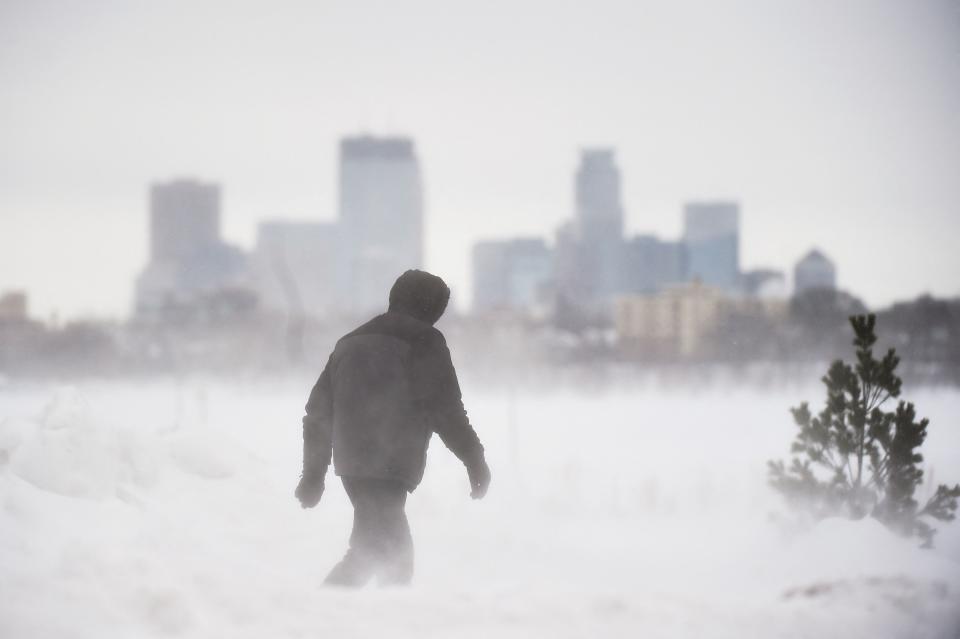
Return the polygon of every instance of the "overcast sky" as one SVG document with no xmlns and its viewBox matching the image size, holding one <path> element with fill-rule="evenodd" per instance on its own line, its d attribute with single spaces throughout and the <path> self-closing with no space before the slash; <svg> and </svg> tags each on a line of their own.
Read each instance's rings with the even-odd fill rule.
<svg viewBox="0 0 960 639">
<path fill-rule="evenodd" d="M 336 146 L 340 136 L 361 132 L 412 135 L 422 163 L 427 199 L 427 267 L 449 280 L 461 302 L 468 300 L 469 248 L 476 239 L 529 233 L 549 237 L 572 212 L 573 174 L 581 146 L 613 145 L 623 176 L 629 230 L 678 237 L 684 200 L 734 197 L 742 203 L 742 265 L 787 268 L 807 249 L 818 245 L 838 263 L 840 284 L 875 305 L 927 292 L 960 295 L 960 3 L 954 0 L 697 2 L 517 1 L 181 2 L 0 0 L 0 289 L 27 288 L 35 314 L 126 316 L 135 276 L 146 260 L 148 183 L 185 175 L 220 182 L 224 189 L 223 229 L 228 240 L 251 247 L 259 219 L 332 219 L 336 213 Z"/>
</svg>

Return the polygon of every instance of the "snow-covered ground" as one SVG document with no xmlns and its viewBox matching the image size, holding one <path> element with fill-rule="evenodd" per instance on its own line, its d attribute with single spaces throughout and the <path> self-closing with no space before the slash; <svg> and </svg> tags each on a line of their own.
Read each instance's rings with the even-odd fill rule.
<svg viewBox="0 0 960 639">
<path fill-rule="evenodd" d="M 71 387 L 0 387 L 0 638 L 140 637 L 679 637 L 958 637 L 960 632 L 960 523 L 942 526 L 931 552 L 892 535 L 876 522 L 829 520 L 799 532 L 780 523 L 781 502 L 766 486 L 766 459 L 785 456 L 794 431 L 786 408 L 804 399 L 821 402 L 820 387 L 767 391 L 720 387 L 697 391 L 651 385 L 604 394 L 555 391 L 482 392 L 464 384 L 468 409 L 487 450 L 495 478 L 486 501 L 470 501 L 465 472 L 435 438 L 424 482 L 407 507 L 417 548 L 417 575 L 412 588 L 345 591 L 322 588 L 322 578 L 344 550 L 352 516 L 340 483 L 331 477 L 320 507 L 304 512 L 291 495 L 300 471 L 300 413 L 311 383 L 230 383 L 194 380 L 133 385 L 93 382 Z M 928 475 L 941 482 L 960 482 L 960 391 L 908 390 L 907 395 L 932 422 L 925 450 Z"/>
</svg>

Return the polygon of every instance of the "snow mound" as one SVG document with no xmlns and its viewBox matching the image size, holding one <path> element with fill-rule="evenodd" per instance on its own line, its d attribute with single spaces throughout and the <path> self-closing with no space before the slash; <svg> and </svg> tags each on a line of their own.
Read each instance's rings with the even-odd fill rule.
<svg viewBox="0 0 960 639">
<path fill-rule="evenodd" d="M 37 419 L 8 419 L 0 423 L 0 469 L 8 469 L 16 476 L 43 490 L 67 497 L 100 500 L 118 496 L 124 498 L 154 485 L 165 468 L 170 466 L 203 478 L 223 478 L 233 475 L 240 452 L 235 448 L 221 441 L 207 429 L 193 426 L 173 431 L 143 427 L 132 413 L 129 423 L 113 424 L 98 418 L 82 394 L 71 386 L 57 390 Z"/>
<path fill-rule="evenodd" d="M 871 517 L 865 517 L 857 520 L 840 517 L 830 517 L 819 522 L 799 543 L 801 550 L 808 548 L 821 553 L 831 547 L 849 559 L 852 554 L 876 557 L 878 552 L 886 556 L 901 551 L 904 540 L 884 526 L 880 521 Z"/>
<path fill-rule="evenodd" d="M 906 539 L 892 532 L 876 519 L 868 517 L 857 520 L 836 517 L 824 519 L 806 533 L 797 537 L 789 547 L 789 559 L 794 576 L 813 581 L 831 581 L 853 577 L 869 579 L 907 573 L 936 574 L 940 559 L 935 554 L 920 548 L 920 542 L 916 539 Z"/>
<path fill-rule="evenodd" d="M 180 433 L 170 442 L 169 451 L 174 462 L 181 470 L 204 478 L 213 479 L 227 478 L 234 474 L 236 466 L 234 451 L 224 446 L 223 440 L 214 433 L 204 428 L 186 433 Z"/>
</svg>

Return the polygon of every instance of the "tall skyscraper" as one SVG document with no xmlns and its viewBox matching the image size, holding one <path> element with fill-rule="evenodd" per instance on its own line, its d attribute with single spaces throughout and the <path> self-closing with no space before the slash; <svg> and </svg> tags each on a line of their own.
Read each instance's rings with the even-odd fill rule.
<svg viewBox="0 0 960 639">
<path fill-rule="evenodd" d="M 796 294 L 813 289 L 836 289 L 836 270 L 832 261 L 819 250 L 813 249 L 797 262 L 794 269 L 794 290 Z"/>
<path fill-rule="evenodd" d="M 220 242 L 220 187 L 216 184 L 187 179 L 181 179 L 152 185 L 149 194 L 151 259 L 155 261 L 178 260 L 193 257 Z"/>
<path fill-rule="evenodd" d="M 739 281 L 739 205 L 735 202 L 698 202 L 686 204 L 684 210 L 684 234 L 683 241 L 686 246 L 688 278 L 699 281 L 707 285 L 730 291 L 737 289 Z"/>
<path fill-rule="evenodd" d="M 136 287 L 135 313 L 141 317 L 148 317 L 157 312 L 178 304 L 188 303 L 205 294 L 229 288 L 249 288 L 247 260 L 242 251 L 223 242 L 220 236 L 220 185 L 189 179 L 181 179 L 152 185 L 149 193 L 150 261 L 138 277 Z"/>
<path fill-rule="evenodd" d="M 615 157 L 613 149 L 586 149 L 582 153 L 575 180 L 576 216 L 584 240 L 619 241 L 623 235 L 623 209 L 621 201 L 621 182 L 620 173 L 615 163 Z"/>
<path fill-rule="evenodd" d="M 423 201 L 420 166 L 411 139 L 362 136 L 343 139 L 340 144 L 339 187 L 339 213 L 345 252 L 344 268 L 347 285 L 346 303 L 353 312 L 362 313 L 385 309 L 390 288 L 396 278 L 407 269 L 421 267 L 423 262 Z"/>
<path fill-rule="evenodd" d="M 575 178 L 575 217 L 579 259 L 579 268 L 582 272 L 585 289 L 579 292 L 583 302 L 605 302 L 620 289 L 620 276 L 624 215 L 621 199 L 621 179 L 619 170 L 616 165 L 614 151 L 610 149 L 587 149 L 582 152 L 579 166 Z"/>
</svg>

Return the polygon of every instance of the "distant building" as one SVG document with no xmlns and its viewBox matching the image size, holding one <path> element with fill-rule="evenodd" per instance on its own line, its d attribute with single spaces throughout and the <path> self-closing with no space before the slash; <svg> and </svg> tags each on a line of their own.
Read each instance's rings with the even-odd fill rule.
<svg viewBox="0 0 960 639">
<path fill-rule="evenodd" d="M 615 152 L 611 149 L 589 149 L 582 151 L 579 165 L 575 178 L 576 219 L 580 229 L 582 239 L 588 242 L 610 243 L 622 240 L 623 235 L 624 213 L 621 198 L 621 176 L 615 161 Z"/>
<path fill-rule="evenodd" d="M 360 136 L 345 138 L 340 142 L 339 188 L 339 215 L 345 252 L 344 265 L 348 293 L 346 302 L 354 312 L 362 313 L 385 309 L 390 288 L 397 277 L 405 270 L 423 266 L 423 204 L 421 171 L 412 140 L 404 138 Z"/>
<path fill-rule="evenodd" d="M 785 274 L 780 270 L 760 268 L 746 271 L 741 274 L 741 289 L 747 296 L 771 299 L 778 298 L 784 298 L 788 296 Z"/>
<path fill-rule="evenodd" d="M 135 309 L 137 316 L 149 315 L 164 308 L 189 303 L 199 297 L 227 289 L 246 289 L 250 286 L 247 257 L 241 250 L 223 242 L 220 236 L 220 185 L 188 179 L 182 179 L 151 185 L 149 201 L 150 236 L 150 261 L 137 279 Z"/>
<path fill-rule="evenodd" d="M 188 179 L 183 179 L 151 185 L 149 203 L 151 261 L 175 261 L 193 258 L 220 243 L 220 211 L 221 193 L 219 185 Z"/>
<path fill-rule="evenodd" d="M 546 290 L 553 277 L 553 254 L 541 238 L 518 238 L 504 241 L 482 241 L 474 246 L 472 258 L 473 286 L 473 308 L 475 312 L 499 310 L 536 311 L 544 306 L 546 299 Z"/>
<path fill-rule="evenodd" d="M 557 295 L 570 301 L 580 304 L 586 304 L 584 299 L 588 285 L 582 264 L 583 259 L 576 222 L 568 220 L 557 229 L 555 239 L 554 271 Z"/>
<path fill-rule="evenodd" d="M 625 348 L 663 355 L 674 355 L 689 356 L 696 353 L 705 335 L 716 327 L 722 316 L 724 295 L 717 289 L 696 282 L 667 289 L 657 294 L 624 296 L 617 299 L 614 318 L 618 339 Z"/>
<path fill-rule="evenodd" d="M 659 291 L 665 287 L 675 285 L 684 281 L 686 277 L 686 248 L 683 243 L 663 241 L 651 235 L 640 235 L 632 238 L 624 244 L 622 256 L 622 293 L 650 293 Z"/>
<path fill-rule="evenodd" d="M 783 321 L 788 311 L 788 301 L 783 298 L 764 298 L 730 295 L 719 289 L 696 281 L 665 289 L 655 294 L 622 296 L 616 300 L 615 325 L 619 343 L 627 351 L 672 357 L 688 357 L 702 353 L 708 338 L 745 317 L 762 317 L 775 322 Z"/>
<path fill-rule="evenodd" d="M 811 289 L 836 289 L 836 269 L 833 262 L 825 255 L 817 249 L 813 249 L 797 262 L 794 269 L 794 293 L 798 294 Z"/>
<path fill-rule="evenodd" d="M 583 151 L 575 178 L 575 228 L 578 247 L 578 267 L 582 273 L 584 288 L 578 292 L 585 301 L 605 302 L 621 289 L 621 265 L 620 260 L 623 241 L 624 212 L 621 199 L 621 176 L 615 161 L 614 151 L 610 149 L 589 149 Z"/>
<path fill-rule="evenodd" d="M 266 310 L 279 311 L 295 317 L 325 317 L 338 312 L 343 289 L 341 262 L 342 244 L 338 225 L 331 223 L 281 221 L 269 221 L 259 224 L 253 258 L 257 290 L 261 305 Z"/>
<path fill-rule="evenodd" d="M 684 234 L 683 239 L 687 252 L 687 275 L 690 280 L 697 280 L 707 285 L 730 291 L 735 290 L 739 282 L 739 205 L 735 202 L 699 202 L 687 204 L 684 209 Z"/>
<path fill-rule="evenodd" d="M 24 291 L 8 291 L 0 295 L 0 322 L 25 322 L 28 318 L 28 294 Z"/>
</svg>

